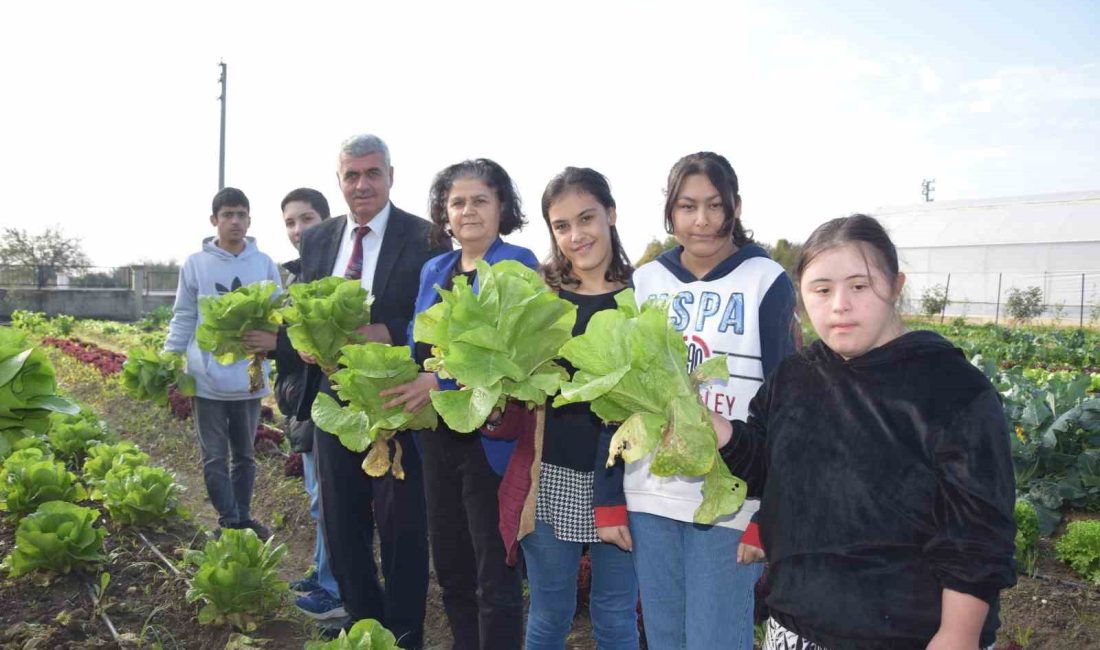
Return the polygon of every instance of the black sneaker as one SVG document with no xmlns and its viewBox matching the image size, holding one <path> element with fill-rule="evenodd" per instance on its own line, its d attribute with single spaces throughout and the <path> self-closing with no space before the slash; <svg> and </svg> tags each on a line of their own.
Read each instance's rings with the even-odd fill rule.
<svg viewBox="0 0 1100 650">
<path fill-rule="evenodd" d="M 270 530 L 265 526 L 253 519 L 248 519 L 237 524 L 232 527 L 239 529 L 250 529 L 255 532 L 258 538 L 262 541 L 266 542 L 272 535 Z"/>
</svg>

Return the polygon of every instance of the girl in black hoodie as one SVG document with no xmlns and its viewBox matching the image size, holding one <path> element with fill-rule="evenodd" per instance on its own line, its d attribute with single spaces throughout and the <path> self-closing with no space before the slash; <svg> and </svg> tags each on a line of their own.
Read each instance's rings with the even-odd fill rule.
<svg viewBox="0 0 1100 650">
<path fill-rule="evenodd" d="M 797 273 L 802 300 L 820 340 L 782 362 L 750 403 L 747 422 L 716 422 L 722 455 L 733 473 L 748 480 L 750 493 L 763 496 L 759 519 L 764 548 L 770 561 L 767 648 L 974 650 L 992 646 L 998 626 L 998 593 L 1015 583 L 1013 502 L 1014 484 L 1008 429 L 997 391 L 947 340 L 929 331 L 906 332 L 894 306 L 904 284 L 894 246 L 880 224 L 871 217 L 856 215 L 831 221 L 818 228 L 804 245 Z"/>
</svg>

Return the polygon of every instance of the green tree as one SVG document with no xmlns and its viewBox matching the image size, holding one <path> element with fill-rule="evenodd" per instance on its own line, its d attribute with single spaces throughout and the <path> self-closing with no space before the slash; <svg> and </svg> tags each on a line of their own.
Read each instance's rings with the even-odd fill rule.
<svg viewBox="0 0 1100 650">
<path fill-rule="evenodd" d="M 641 257 L 634 261 L 634 266 L 639 267 L 646 263 L 655 259 L 662 253 L 677 246 L 678 242 L 673 235 L 669 235 L 664 240 L 652 239 L 647 245 Z"/>
<path fill-rule="evenodd" d="M 4 228 L 0 238 L 0 257 L 6 265 L 32 267 L 36 268 L 36 283 L 41 288 L 55 278 L 58 273 L 76 268 L 90 266 L 90 260 L 83 250 L 80 237 L 66 237 L 58 226 L 48 227 L 41 234 L 32 234 L 23 229 L 13 228 Z"/>
<path fill-rule="evenodd" d="M 771 258 L 782 266 L 786 271 L 792 282 L 795 282 L 796 271 L 801 252 L 802 247 L 801 243 L 793 243 L 783 237 L 773 245 L 761 243 Z"/>
</svg>

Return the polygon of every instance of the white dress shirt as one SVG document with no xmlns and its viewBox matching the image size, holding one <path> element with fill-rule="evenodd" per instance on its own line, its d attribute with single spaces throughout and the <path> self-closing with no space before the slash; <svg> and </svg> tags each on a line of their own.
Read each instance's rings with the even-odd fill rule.
<svg viewBox="0 0 1100 650">
<path fill-rule="evenodd" d="M 387 202 L 383 209 L 367 223 L 371 230 L 363 238 L 362 247 L 363 255 L 361 281 L 361 286 L 371 293 L 379 253 L 391 211 L 391 203 Z M 331 274 L 335 276 L 343 277 L 352 255 L 356 233 L 354 229 L 359 225 L 354 219 L 353 215 L 349 213 L 346 218 L 340 245 Z"/>
</svg>

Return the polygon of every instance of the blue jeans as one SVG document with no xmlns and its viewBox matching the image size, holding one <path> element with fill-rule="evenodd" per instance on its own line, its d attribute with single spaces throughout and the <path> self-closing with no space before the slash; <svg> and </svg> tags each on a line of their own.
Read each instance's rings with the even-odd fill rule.
<svg viewBox="0 0 1100 650">
<path fill-rule="evenodd" d="M 536 520 L 535 530 L 521 540 L 526 563 L 530 596 L 525 646 L 527 650 L 563 650 L 572 623 L 577 603 L 577 573 L 584 544 L 559 540 L 548 523 Z M 594 637 L 600 650 L 636 650 L 639 646 L 636 609 L 638 589 L 632 557 L 612 544 L 595 543 L 589 545 L 591 568 L 590 611 Z"/>
<path fill-rule="evenodd" d="M 230 401 L 193 397 L 194 419 L 202 455 L 204 483 L 211 502 L 217 512 L 220 527 L 233 527 L 247 522 L 251 519 L 250 504 L 255 479 L 254 438 L 260 418 L 260 398 Z"/>
<path fill-rule="evenodd" d="M 336 599 L 340 601 L 339 588 L 330 566 L 319 515 L 319 496 L 315 460 L 313 452 L 302 452 L 303 472 L 304 485 L 310 499 L 310 514 L 316 523 L 316 535 L 314 561 L 314 565 L 316 569 L 316 578 L 323 589 Z"/>
<path fill-rule="evenodd" d="M 754 586 L 763 571 L 763 563 L 745 565 L 736 563 L 736 553 L 743 531 L 715 526 L 704 526 L 640 512 L 629 512 L 629 524 L 634 546 L 633 554 L 639 583 L 645 632 L 649 647 L 655 650 L 709 650 L 716 648 L 751 650 L 753 643 Z"/>
</svg>

